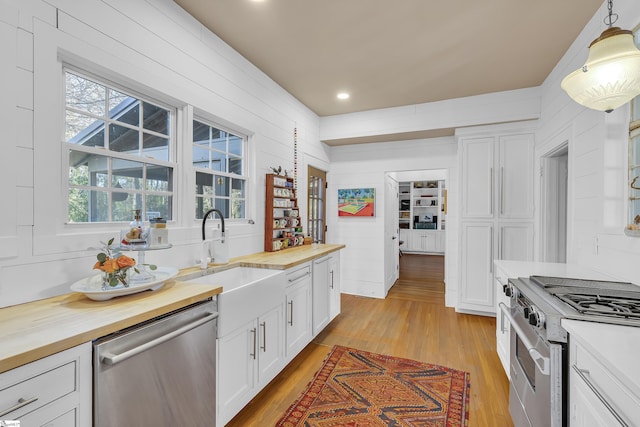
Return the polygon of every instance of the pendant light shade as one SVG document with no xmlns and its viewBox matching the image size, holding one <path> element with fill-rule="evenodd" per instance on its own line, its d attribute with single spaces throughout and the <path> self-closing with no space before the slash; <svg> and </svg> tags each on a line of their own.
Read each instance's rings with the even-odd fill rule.
<svg viewBox="0 0 640 427">
<path fill-rule="evenodd" d="M 609 112 L 628 102 L 636 96 L 640 95 L 640 51 L 636 48 L 631 31 L 621 29 L 617 27 L 610 27 L 602 33 L 600 37 L 593 41 L 589 47 L 589 55 L 584 66 L 565 77 L 561 84 L 562 89 L 566 91 L 570 97 L 578 103 L 592 109 Z"/>
</svg>

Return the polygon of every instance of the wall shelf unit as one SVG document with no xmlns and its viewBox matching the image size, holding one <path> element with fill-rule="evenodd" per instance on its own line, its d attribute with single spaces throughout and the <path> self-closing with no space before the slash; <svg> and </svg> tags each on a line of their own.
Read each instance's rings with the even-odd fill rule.
<svg viewBox="0 0 640 427">
<path fill-rule="evenodd" d="M 400 240 L 406 244 L 402 249 L 409 252 L 431 252 L 440 253 L 444 252 L 444 231 L 446 224 L 446 189 L 444 180 L 431 180 L 429 181 L 412 181 L 399 183 L 399 218 Z"/>
<path fill-rule="evenodd" d="M 271 174 L 266 174 L 266 181 L 265 220 L 264 251 L 269 252 L 278 251 L 292 247 L 299 246 L 304 243 L 304 239 L 297 201 L 296 192 L 293 178 Z"/>
<path fill-rule="evenodd" d="M 417 181 L 403 182 L 399 183 L 399 229 L 421 229 L 444 230 L 446 222 L 445 220 L 446 210 L 446 189 L 444 180 L 436 181 Z"/>
</svg>

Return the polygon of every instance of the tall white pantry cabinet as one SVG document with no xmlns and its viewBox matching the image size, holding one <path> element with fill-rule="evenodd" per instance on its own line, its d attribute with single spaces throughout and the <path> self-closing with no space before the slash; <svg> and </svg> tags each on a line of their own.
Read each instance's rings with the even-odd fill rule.
<svg viewBox="0 0 640 427">
<path fill-rule="evenodd" d="M 460 275 L 457 310 L 492 315 L 496 313 L 493 263 L 494 259 L 533 261 L 534 199 L 534 147 L 535 123 L 525 123 L 468 128 L 456 132 L 460 157 L 460 181 L 461 185 L 460 208 L 460 246 L 461 250 Z"/>
</svg>

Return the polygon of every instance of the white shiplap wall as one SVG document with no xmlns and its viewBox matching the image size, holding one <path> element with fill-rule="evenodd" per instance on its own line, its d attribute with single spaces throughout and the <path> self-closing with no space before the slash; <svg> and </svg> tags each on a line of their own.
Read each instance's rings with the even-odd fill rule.
<svg viewBox="0 0 640 427">
<path fill-rule="evenodd" d="M 386 294 L 385 290 L 384 257 L 384 222 L 385 173 L 392 172 L 442 169 L 448 171 L 447 188 L 450 195 L 457 193 L 457 146 L 454 137 L 420 140 L 389 142 L 335 147 L 331 148 L 331 164 L 328 179 L 327 209 L 328 241 L 344 243 L 346 247 L 341 254 L 341 290 L 346 293 L 383 298 Z M 375 218 L 359 218 L 337 217 L 337 190 L 341 188 L 370 188 L 375 188 L 376 195 Z M 454 197 L 450 196 L 448 200 L 448 208 L 446 238 L 446 262 L 447 304 L 452 305 L 456 302 L 457 265 L 457 208 Z"/>
<path fill-rule="evenodd" d="M 317 167 L 328 169 L 329 156 L 325 146 L 320 142 L 318 117 L 170 0 L 137 1 L 117 0 L 0 0 L 0 46 L 3 96 L 0 102 L 0 123 L 3 129 L 1 166 L 3 205 L 0 221 L 0 307 L 68 292 L 71 283 L 91 273 L 95 252 L 85 250 L 118 233 L 119 226 L 68 226 L 64 224 L 63 163 L 65 152 L 61 142 L 63 109 L 61 63 L 66 62 L 178 107 L 178 121 L 192 108 L 195 113 L 250 136 L 250 182 L 252 191 L 247 195 L 252 206 L 248 216 L 256 222 L 228 222 L 230 257 L 262 251 L 264 223 L 264 175 L 271 165 L 293 170 L 293 129 L 298 128 L 300 182 L 305 183 L 307 158 Z M 193 265 L 200 256 L 199 223 L 193 219 L 193 202 L 187 193 L 193 186 L 193 174 L 189 167 L 190 149 L 188 141 L 180 139 L 176 157 L 183 160 L 176 181 L 178 196 L 176 220 L 170 226 L 170 236 L 175 248 L 146 254 L 148 262 L 179 267 Z M 299 199 L 306 200 L 306 189 L 301 185 Z"/>
<path fill-rule="evenodd" d="M 627 237 L 623 233 L 626 220 L 628 129 L 629 109 L 626 105 L 609 114 L 584 108 L 572 101 L 560 87 L 560 83 L 566 75 L 583 65 L 588 52 L 587 47 L 606 28 L 602 18 L 608 13 L 604 4 L 588 24 L 542 85 L 542 102 L 540 126 L 536 141 L 536 159 L 568 140 L 569 148 L 569 168 L 568 261 L 593 268 L 618 278 L 640 284 L 640 239 Z M 613 10 L 620 16 L 615 25 L 627 29 L 635 29 L 640 23 L 640 3 L 636 0 L 616 0 Z"/>
</svg>

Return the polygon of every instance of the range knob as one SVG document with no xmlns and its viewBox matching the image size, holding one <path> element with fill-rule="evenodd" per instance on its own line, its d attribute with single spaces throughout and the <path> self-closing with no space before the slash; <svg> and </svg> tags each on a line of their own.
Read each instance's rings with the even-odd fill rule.
<svg viewBox="0 0 640 427">
<path fill-rule="evenodd" d="M 507 297 L 511 297 L 512 295 L 512 288 L 508 284 L 504 284 L 506 285 L 503 285 L 503 292 Z"/>
<path fill-rule="evenodd" d="M 526 318 L 530 318 L 530 314 L 532 313 L 532 309 L 531 311 L 530 307 L 524 307 L 523 310 L 523 316 Z"/>
<path fill-rule="evenodd" d="M 544 327 L 544 317 L 542 313 L 536 312 L 531 312 L 528 317 L 529 321 L 529 324 L 535 327 L 540 328 Z"/>
</svg>

